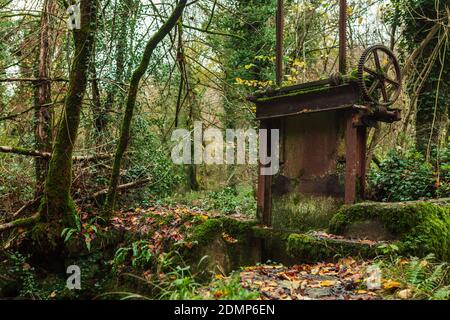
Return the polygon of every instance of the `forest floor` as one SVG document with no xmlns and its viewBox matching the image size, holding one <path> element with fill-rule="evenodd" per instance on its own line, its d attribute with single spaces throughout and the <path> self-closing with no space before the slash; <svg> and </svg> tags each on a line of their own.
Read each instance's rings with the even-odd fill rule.
<svg viewBox="0 0 450 320">
<path fill-rule="evenodd" d="M 240 227 L 249 225 L 251 231 L 260 229 L 248 215 L 242 214 L 225 215 L 198 207 L 176 204 L 167 205 L 155 204 L 147 207 L 137 207 L 117 212 L 110 226 L 104 227 L 89 219 L 89 213 L 82 214 L 82 233 L 75 239 L 82 239 L 93 251 L 87 250 L 88 255 L 70 261 L 80 266 L 84 275 L 84 288 L 78 292 L 66 291 L 66 274 L 51 275 L 26 257 L 13 253 L 3 264 L 4 274 L 10 275 L 5 283 L 16 284 L 18 297 L 50 299 L 86 299 L 119 298 L 168 299 L 187 300 L 191 299 L 288 300 L 370 300 L 393 299 L 437 299 L 444 300 L 450 298 L 450 286 L 449 282 L 450 268 L 447 263 L 435 260 L 431 255 L 423 258 L 403 257 L 397 254 L 379 256 L 373 259 L 363 259 L 346 253 L 324 259 L 311 260 L 301 256 L 281 261 L 272 261 L 261 258 L 261 252 L 253 255 L 254 243 L 241 235 L 249 231 Z M 122 237 L 107 250 L 94 250 L 105 232 L 113 229 Z M 333 239 L 337 237 L 321 231 L 315 231 L 318 236 Z M 377 245 L 364 240 L 359 240 L 367 245 Z M 2 277 L 0 277 L 0 297 L 2 293 Z"/>
<path fill-rule="evenodd" d="M 366 285 L 370 276 L 367 272 L 368 267 L 372 266 L 375 262 L 371 260 L 363 260 L 347 257 L 333 263 L 300 264 L 291 266 L 287 266 L 274 262 L 263 263 L 252 266 L 244 266 L 228 275 L 221 273 L 213 275 L 213 279 L 210 283 L 201 285 L 195 290 L 197 298 L 208 299 L 226 299 L 241 298 L 236 296 L 236 291 L 243 290 L 252 293 L 251 298 L 267 300 L 273 299 L 292 300 L 374 300 L 395 297 L 393 293 L 400 291 L 401 283 L 390 279 L 379 279 L 379 285 L 377 290 L 369 290 Z M 114 226 L 138 233 L 145 234 L 152 230 L 158 230 L 151 236 L 149 244 L 153 255 L 161 253 L 167 240 L 182 242 L 188 247 L 192 245 L 189 241 L 188 231 L 195 226 L 220 215 L 216 213 L 205 212 L 200 209 L 177 205 L 172 206 L 158 205 L 143 209 L 139 207 L 131 211 L 123 212 L 114 219 Z M 237 240 L 225 233 L 221 235 L 224 241 L 233 243 Z M 235 219 L 246 219 L 245 215 L 234 215 Z M 227 283 L 233 283 L 230 287 Z M 411 294 L 406 292 L 407 297 Z"/>
<path fill-rule="evenodd" d="M 239 273 L 241 286 L 246 289 L 257 293 L 258 299 L 267 300 L 376 300 L 396 298 L 409 298 L 410 290 L 406 292 L 401 290 L 399 295 L 393 295 L 400 287 L 402 283 L 389 279 L 382 279 L 377 289 L 367 290 L 368 273 L 367 269 L 373 261 L 358 261 L 348 256 L 336 263 L 324 263 L 295 265 L 290 267 L 276 264 L 245 267 Z M 220 298 L 225 293 L 220 290 L 212 293 L 213 298 Z M 205 295 L 206 298 L 212 298 L 210 293 Z"/>
</svg>

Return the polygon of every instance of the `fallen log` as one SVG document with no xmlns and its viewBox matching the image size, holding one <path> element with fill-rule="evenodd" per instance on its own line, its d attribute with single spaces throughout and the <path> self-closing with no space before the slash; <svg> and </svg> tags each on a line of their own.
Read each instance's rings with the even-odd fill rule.
<svg viewBox="0 0 450 320">
<path fill-rule="evenodd" d="M 35 157 L 44 158 L 48 159 L 51 157 L 51 153 L 47 152 L 41 152 L 36 150 L 32 150 L 18 147 L 4 146 L 0 146 L 0 152 L 4 153 L 8 153 L 21 155 Z M 79 162 L 91 162 L 95 161 L 108 159 L 112 158 L 112 154 L 95 154 L 97 155 L 79 156 L 74 156 L 72 161 Z"/>
</svg>

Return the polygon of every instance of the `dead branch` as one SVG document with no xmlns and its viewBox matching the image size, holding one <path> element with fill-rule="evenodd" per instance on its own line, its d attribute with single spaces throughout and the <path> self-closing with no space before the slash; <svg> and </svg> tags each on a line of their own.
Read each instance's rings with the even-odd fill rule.
<svg viewBox="0 0 450 320">
<path fill-rule="evenodd" d="M 5 82 L 66 82 L 70 81 L 68 79 L 60 78 L 2 78 L 4 79 L 0 79 L 0 83 Z"/>
<path fill-rule="evenodd" d="M 146 178 L 132 182 L 120 185 L 117 188 L 118 191 L 122 191 L 140 187 L 145 184 L 151 181 L 151 179 L 149 178 Z M 99 197 L 99 196 L 107 194 L 108 190 L 109 189 L 104 189 L 95 193 L 94 193 L 92 197 L 95 198 Z"/>
<path fill-rule="evenodd" d="M 430 30 L 428 34 L 424 40 L 421 43 L 411 54 L 407 59 L 403 67 L 402 72 L 403 76 L 404 75 L 410 72 L 411 66 L 416 59 L 419 55 L 424 49 L 439 30 L 440 26 L 439 24 L 435 24 Z"/>
<path fill-rule="evenodd" d="M 16 147 L 4 146 L 0 146 L 0 152 L 16 154 L 28 156 L 45 158 L 49 158 L 51 157 L 51 153 L 45 152 L 41 152 L 34 150 L 30 150 L 22 148 Z"/>
<path fill-rule="evenodd" d="M 134 188 L 138 188 L 151 181 L 151 179 L 149 178 L 145 178 L 136 181 L 120 185 L 117 188 L 118 191 L 122 191 L 132 189 Z M 88 197 L 94 199 L 107 194 L 108 190 L 109 189 L 104 189 L 97 192 Z M 75 200 L 75 203 L 79 203 L 84 200 L 85 200 L 85 198 L 83 199 L 79 199 Z"/>
<path fill-rule="evenodd" d="M 34 198 L 36 199 L 31 200 L 26 203 L 18 210 L 14 213 L 13 212 L 12 217 L 16 217 L 22 213 L 29 208 L 37 204 L 40 200 L 40 198 Z"/>
</svg>

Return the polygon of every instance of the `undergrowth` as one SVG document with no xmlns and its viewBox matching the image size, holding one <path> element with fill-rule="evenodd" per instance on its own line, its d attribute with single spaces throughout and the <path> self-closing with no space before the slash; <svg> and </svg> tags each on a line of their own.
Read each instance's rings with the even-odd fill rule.
<svg viewBox="0 0 450 320">
<path fill-rule="evenodd" d="M 378 262 L 383 272 L 385 278 L 393 278 L 401 284 L 400 288 L 395 292 L 387 296 L 387 298 L 397 298 L 401 295 L 400 292 L 406 293 L 406 298 L 411 299 L 440 300 L 446 300 L 450 299 L 450 265 L 446 262 L 438 262 L 433 255 L 429 255 L 422 259 L 416 258 L 407 259 L 400 257 L 389 259 L 383 259 Z"/>
</svg>

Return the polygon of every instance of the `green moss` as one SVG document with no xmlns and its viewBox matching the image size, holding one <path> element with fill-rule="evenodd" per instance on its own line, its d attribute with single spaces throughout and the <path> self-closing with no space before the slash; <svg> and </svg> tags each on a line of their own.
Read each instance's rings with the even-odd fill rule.
<svg viewBox="0 0 450 320">
<path fill-rule="evenodd" d="M 421 223 L 411 230 L 412 231 L 403 238 L 405 248 L 405 252 L 418 256 L 425 256 L 430 253 L 435 254 L 440 259 L 446 261 L 450 261 L 450 218 L 448 216 L 444 218 L 440 218 L 435 216 L 429 216 Z"/>
<path fill-rule="evenodd" d="M 222 222 L 218 219 L 209 219 L 202 224 L 196 227 L 193 233 L 192 238 L 193 241 L 197 241 L 199 245 L 205 244 L 214 239 L 221 232 L 222 228 Z"/>
<path fill-rule="evenodd" d="M 368 220 L 373 220 L 381 222 L 384 227 L 391 233 L 403 242 L 403 254 L 425 255 L 429 253 L 433 253 L 438 257 L 444 260 L 448 260 L 450 256 L 450 223 L 449 206 L 445 204 L 441 206 L 436 203 L 428 202 L 407 202 L 405 203 L 365 203 L 342 208 L 330 221 L 329 229 L 331 233 L 339 234 L 343 234 L 356 222 Z"/>
<path fill-rule="evenodd" d="M 378 253 L 376 247 L 356 242 L 345 241 L 330 239 L 319 238 L 312 235 L 304 234 L 290 234 L 287 240 L 287 253 L 293 258 L 308 262 L 323 261 L 329 261 L 336 258 L 348 256 L 368 258 L 375 257 Z"/>
<path fill-rule="evenodd" d="M 207 244 L 214 240 L 219 234 L 219 236 L 224 232 L 239 240 L 247 238 L 251 235 L 252 231 L 252 227 L 256 225 L 257 222 L 252 220 L 247 221 L 243 221 L 230 218 L 226 217 L 217 218 L 209 219 L 195 228 L 191 238 L 192 241 L 196 241 L 200 245 Z"/>
<path fill-rule="evenodd" d="M 313 93 L 324 92 L 330 89 L 330 88 L 329 84 L 318 87 L 303 89 L 297 90 L 284 94 L 271 97 L 266 97 L 258 98 L 256 102 L 260 102 L 271 101 L 275 99 L 288 97 L 301 95 L 309 93 Z"/>
<path fill-rule="evenodd" d="M 279 239 L 285 241 L 286 241 L 289 235 L 289 233 L 281 231 L 277 231 L 272 229 L 259 226 L 253 226 L 252 231 L 253 237 L 258 238 L 265 239 L 263 240 Z"/>
<path fill-rule="evenodd" d="M 33 215 L 33 216 L 25 218 L 20 218 L 11 222 L 12 225 L 16 226 L 25 227 L 33 224 L 40 219 L 40 217 L 36 215 Z"/>
<path fill-rule="evenodd" d="M 423 203 L 414 204 L 410 205 L 406 203 L 393 204 L 375 203 L 362 203 L 360 204 L 344 207 L 331 219 L 329 226 L 330 232 L 337 234 L 343 234 L 352 223 L 358 221 L 370 220 L 370 219 L 380 221 L 388 231 L 396 235 L 401 235 L 408 232 L 419 223 L 428 215 L 436 215 L 441 209 L 433 204 Z"/>
<path fill-rule="evenodd" d="M 61 224 L 56 221 L 50 222 L 40 222 L 33 226 L 31 233 L 31 240 L 33 241 L 35 250 L 37 252 L 46 254 L 51 253 L 56 251 L 60 251 L 63 241 L 61 237 L 62 228 Z"/>
</svg>

